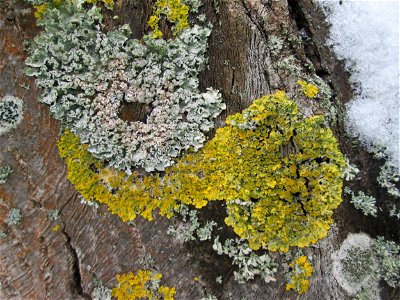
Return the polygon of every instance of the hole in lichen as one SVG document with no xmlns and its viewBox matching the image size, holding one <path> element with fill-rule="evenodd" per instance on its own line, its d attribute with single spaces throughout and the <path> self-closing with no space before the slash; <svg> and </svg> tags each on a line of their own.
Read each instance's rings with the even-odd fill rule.
<svg viewBox="0 0 400 300">
<path fill-rule="evenodd" d="M 123 102 L 121 106 L 120 111 L 119 117 L 123 120 L 129 122 L 135 122 L 139 121 L 145 123 L 147 122 L 147 118 L 150 114 L 152 110 L 152 109 L 151 105 L 136 102 L 134 103 Z"/>
</svg>

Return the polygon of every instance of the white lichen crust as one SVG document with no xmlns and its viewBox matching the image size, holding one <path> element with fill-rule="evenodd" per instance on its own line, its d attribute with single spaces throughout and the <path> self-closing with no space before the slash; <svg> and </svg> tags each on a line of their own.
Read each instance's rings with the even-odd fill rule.
<svg viewBox="0 0 400 300">
<path fill-rule="evenodd" d="M 367 234 L 349 234 L 348 236 L 341 246 L 338 252 L 333 254 L 333 273 L 334 277 L 339 284 L 350 296 L 354 296 L 363 289 L 366 288 L 371 289 L 370 287 L 376 285 L 376 291 L 379 281 L 379 276 L 375 273 L 377 261 L 376 262 L 372 247 L 373 240 Z"/>
<path fill-rule="evenodd" d="M 220 93 L 210 88 L 202 93 L 199 89 L 198 75 L 206 63 L 207 39 L 212 30 L 195 25 L 182 31 L 176 38 L 169 40 L 155 39 L 145 35 L 143 42 L 131 39 L 129 27 L 124 26 L 116 31 L 104 33 L 100 9 L 95 7 L 85 11 L 77 3 L 48 11 L 43 19 L 37 21 L 44 29 L 34 42 L 31 55 L 27 61 L 28 69 L 26 74 L 36 77 L 36 84 L 44 89 L 40 101 L 49 105 L 53 115 L 80 137 L 82 142 L 89 144 L 89 150 L 95 157 L 108 162 L 110 166 L 129 172 L 132 167 L 141 167 L 147 171 L 162 170 L 171 165 L 181 152 L 190 148 L 199 149 L 205 142 L 205 133 L 214 126 L 213 121 L 225 107 L 221 99 Z M 120 118 L 121 107 L 125 103 L 137 102 L 151 106 L 152 110 L 145 121 L 125 121 Z"/>
<path fill-rule="evenodd" d="M 0 135 L 8 132 L 12 129 L 17 127 L 21 122 L 23 118 L 23 105 L 22 100 L 13 96 L 7 95 L 0 100 Z"/>
</svg>

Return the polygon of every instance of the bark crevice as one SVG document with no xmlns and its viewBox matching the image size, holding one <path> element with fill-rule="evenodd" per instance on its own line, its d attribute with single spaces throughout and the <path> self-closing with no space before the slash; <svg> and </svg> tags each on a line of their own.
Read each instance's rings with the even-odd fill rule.
<svg viewBox="0 0 400 300">
<path fill-rule="evenodd" d="M 73 247 L 70 235 L 69 235 L 65 229 L 65 224 L 63 221 L 63 228 L 61 232 L 65 239 L 65 246 L 72 259 L 72 279 L 71 286 L 72 292 L 74 292 L 79 296 L 80 296 L 84 299 L 91 299 L 90 295 L 84 292 L 82 281 L 82 277 L 80 267 L 80 263 L 78 254 L 75 248 Z"/>
</svg>

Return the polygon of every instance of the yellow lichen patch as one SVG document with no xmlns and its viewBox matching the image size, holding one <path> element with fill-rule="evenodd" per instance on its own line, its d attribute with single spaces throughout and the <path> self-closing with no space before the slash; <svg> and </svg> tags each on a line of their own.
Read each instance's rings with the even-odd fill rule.
<svg viewBox="0 0 400 300">
<path fill-rule="evenodd" d="M 109 186 L 110 188 L 115 189 L 119 187 L 122 183 L 125 173 L 121 171 L 113 169 L 105 168 L 99 170 L 99 176 L 103 182 Z"/>
<path fill-rule="evenodd" d="M 302 80 L 298 80 L 297 83 L 297 84 L 301 86 L 302 91 L 306 97 L 310 98 L 314 98 L 317 96 L 318 92 L 318 88 L 314 85 L 310 83 L 306 83 L 308 82 Z"/>
<path fill-rule="evenodd" d="M 90 4 L 103 3 L 106 8 L 110 10 L 112 10 L 114 5 L 114 0 L 90 0 L 80 1 L 82 2 L 75 0 L 50 0 L 46 1 L 44 0 L 42 4 L 38 5 L 34 5 L 35 10 L 34 15 L 36 19 L 42 19 L 44 16 L 47 10 L 53 8 L 61 6 L 61 5 L 71 3 L 69 4 L 76 3 L 86 3 Z"/>
<path fill-rule="evenodd" d="M 103 169 L 102 164 L 91 156 L 86 145 L 81 145 L 78 138 L 68 131 L 59 140 L 60 155 L 65 158 L 68 168 L 68 177 L 85 199 L 107 204 L 110 211 L 118 215 L 126 222 L 140 215 L 149 220 L 153 219 L 153 211 L 158 210 L 161 215 L 172 216 L 174 207 L 182 203 L 200 208 L 215 200 L 226 201 L 228 217 L 224 220 L 242 239 L 248 239 L 250 247 L 254 249 L 265 247 L 273 251 L 287 251 L 290 246 L 304 247 L 314 243 L 326 236 L 332 222 L 333 211 L 341 202 L 341 190 L 342 186 L 341 169 L 345 164 L 337 142 L 330 129 L 325 128 L 323 117 L 319 116 L 303 119 L 298 114 L 297 105 L 282 92 L 278 92 L 273 95 L 263 97 L 257 100 L 244 112 L 228 117 L 226 126 L 217 130 L 215 137 L 197 152 L 189 152 L 173 166 L 166 169 L 163 175 L 139 176 L 136 172 L 129 176 Z M 114 182 L 112 191 L 106 186 Z"/>
<path fill-rule="evenodd" d="M 58 225 L 55 225 L 52 229 L 53 232 L 58 232 L 60 229 L 61 228 L 60 225 L 56 224 Z"/>
<path fill-rule="evenodd" d="M 104 168 L 102 163 L 94 158 L 87 149 L 89 146 L 80 144 L 79 137 L 74 136 L 70 131 L 66 131 L 59 141 L 58 145 L 60 156 L 66 159 L 66 163 L 68 167 L 68 174 L 67 178 L 74 184 L 76 188 L 86 200 L 93 200 L 107 205 L 110 212 L 117 215 L 124 221 L 129 221 L 134 220 L 138 214 L 149 220 L 153 219 L 152 212 L 158 208 L 161 215 L 172 216 L 172 212 L 175 205 L 173 200 L 165 198 L 161 201 L 161 189 L 160 178 L 157 176 L 140 177 L 135 173 L 127 177 L 123 172 L 114 171 Z M 112 192 L 109 187 L 116 189 Z"/>
<path fill-rule="evenodd" d="M 35 10 L 34 15 L 36 19 L 42 19 L 47 9 L 47 5 L 45 2 L 44 4 L 38 5 L 34 5 Z"/>
<path fill-rule="evenodd" d="M 112 290 L 112 296 L 120 300 L 147 299 L 157 300 L 159 299 L 170 300 L 174 299 L 175 292 L 175 288 L 171 288 L 166 286 L 159 286 L 159 283 L 163 275 L 161 274 L 146 270 L 139 270 L 136 275 L 132 273 L 117 275 L 118 286 Z"/>
<path fill-rule="evenodd" d="M 289 264 L 291 271 L 291 278 L 290 282 L 286 286 L 286 290 L 294 290 L 301 294 L 307 292 L 309 288 L 309 278 L 312 274 L 313 270 L 312 265 L 307 261 L 307 257 L 303 255 L 294 261 Z"/>
<path fill-rule="evenodd" d="M 271 96 L 267 96 L 257 100 L 246 110 L 227 119 L 227 126 L 218 130 L 215 137 L 211 140 L 197 153 L 188 154 L 172 168 L 176 180 L 185 180 L 180 189 L 185 191 L 179 198 L 182 202 L 200 207 L 211 200 L 226 200 L 228 216 L 225 220 L 241 238 L 248 239 L 250 247 L 257 249 L 267 246 L 271 251 L 287 251 L 290 246 L 304 247 L 325 237 L 332 222 L 333 211 L 341 201 L 341 168 L 344 164 L 344 159 L 338 148 L 338 144 L 331 131 L 324 127 L 323 117 L 317 116 L 303 120 L 298 116 L 297 107 L 284 93 L 279 92 Z"/>
<path fill-rule="evenodd" d="M 162 33 L 159 27 L 159 22 L 162 14 L 166 17 L 168 21 L 174 24 L 173 29 L 173 34 L 175 35 L 181 31 L 189 26 L 188 18 L 189 8 L 187 5 L 182 4 L 180 0 L 158 0 L 153 7 L 153 15 L 149 19 L 148 24 L 152 31 L 152 38 L 158 38 L 162 37 Z"/>
</svg>

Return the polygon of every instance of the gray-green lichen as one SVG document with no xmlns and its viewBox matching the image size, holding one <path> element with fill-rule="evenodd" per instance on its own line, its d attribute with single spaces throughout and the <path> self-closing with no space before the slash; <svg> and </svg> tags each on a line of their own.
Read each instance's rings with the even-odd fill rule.
<svg viewBox="0 0 400 300">
<path fill-rule="evenodd" d="M 92 283 L 94 286 L 94 288 L 91 294 L 91 298 L 94 300 L 111 300 L 112 298 L 112 290 L 108 288 L 103 284 L 105 283 L 95 277 L 92 279 Z"/>
<path fill-rule="evenodd" d="M 342 178 L 346 180 L 347 181 L 352 181 L 360 171 L 355 165 L 351 164 L 348 158 L 346 156 L 345 160 L 346 162 L 346 166 L 343 170 Z"/>
<path fill-rule="evenodd" d="M 199 300 L 217 300 L 219 299 L 215 296 L 209 293 L 205 293 L 207 294 L 202 298 Z"/>
<path fill-rule="evenodd" d="M 382 277 L 389 286 L 393 287 L 400 287 L 400 245 L 399 245 L 392 241 L 386 241 L 383 237 L 379 237 L 373 241 L 373 249 L 377 258 L 379 259 L 379 271 Z"/>
<path fill-rule="evenodd" d="M 4 167 L 0 167 L 0 184 L 4 184 L 9 176 L 13 171 L 13 170 L 10 166 L 6 166 Z"/>
<path fill-rule="evenodd" d="M 109 162 L 110 166 L 129 172 L 132 167 L 143 167 L 146 171 L 163 170 L 174 163 L 174 159 L 191 147 L 196 150 L 203 146 L 206 138 L 205 134 L 214 126 L 213 121 L 225 107 L 219 92 L 210 88 L 200 93 L 198 75 L 206 63 L 205 54 L 207 47 L 207 39 L 212 31 L 208 28 L 195 25 L 182 31 L 176 38 L 170 40 L 154 39 L 149 35 L 145 36 L 143 42 L 131 39 L 129 27 L 123 26 L 115 31 L 105 33 L 99 8 L 84 9 L 78 4 L 67 4 L 58 9 L 49 9 L 38 24 L 44 28 L 32 45 L 31 55 L 26 62 L 28 66 L 27 75 L 36 77 L 36 84 L 44 90 L 40 101 L 50 106 L 53 115 L 80 137 L 82 142 L 89 144 L 89 150 L 95 157 Z M 128 122 L 119 118 L 122 104 L 136 102 L 150 105 L 153 109 L 145 121 Z"/>
<path fill-rule="evenodd" d="M 352 194 L 352 196 L 350 202 L 354 205 L 356 209 L 358 209 L 362 211 L 365 216 L 370 215 L 376 217 L 377 213 L 376 200 L 374 197 L 367 195 L 364 192 L 360 191 L 356 194 Z"/>
<path fill-rule="evenodd" d="M 400 220 L 400 209 L 394 204 L 393 204 L 390 209 L 389 211 L 389 215 L 390 217 L 394 217 Z"/>
<path fill-rule="evenodd" d="M 381 171 L 378 177 L 378 182 L 382 187 L 386 188 L 389 194 L 397 198 L 400 198 L 400 190 L 398 189 L 396 185 L 400 182 L 400 176 L 399 169 L 392 165 L 388 162 L 387 162 L 381 167 Z"/>
<path fill-rule="evenodd" d="M 198 211 L 194 210 L 190 210 L 188 206 L 184 205 L 180 205 L 177 211 L 182 217 L 183 223 L 178 225 L 176 228 L 172 226 L 169 227 L 167 233 L 175 237 L 183 242 L 198 240 L 203 241 L 207 240 L 211 240 L 213 228 L 218 224 L 213 221 L 206 221 L 205 224 L 201 224 L 198 218 Z"/>
<path fill-rule="evenodd" d="M 49 209 L 48 214 L 49 219 L 53 220 L 57 220 L 59 217 L 59 210 L 57 209 L 52 209 L 54 210 L 50 210 Z"/>
<path fill-rule="evenodd" d="M 20 224 L 22 217 L 21 210 L 17 208 L 14 208 L 10 209 L 7 215 L 7 217 L 5 221 L 9 226 L 16 225 L 20 225 Z"/>
<path fill-rule="evenodd" d="M 23 105 L 22 101 L 18 98 L 13 96 L 8 95 L 0 99 L 0 135 L 8 132 L 12 129 L 17 127 L 21 122 L 23 118 Z"/>
<path fill-rule="evenodd" d="M 249 246 L 245 240 L 239 239 L 226 239 L 223 245 L 219 240 L 219 235 L 214 239 L 213 248 L 219 255 L 227 255 L 233 259 L 232 264 L 238 267 L 238 271 L 234 271 L 234 277 L 240 284 L 253 279 L 257 276 L 260 276 L 266 282 L 275 281 L 274 275 L 277 270 L 277 264 L 273 261 L 271 257 L 266 254 L 257 255 Z"/>
</svg>

